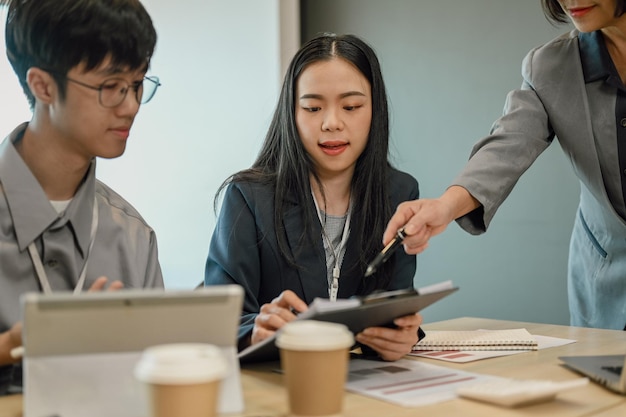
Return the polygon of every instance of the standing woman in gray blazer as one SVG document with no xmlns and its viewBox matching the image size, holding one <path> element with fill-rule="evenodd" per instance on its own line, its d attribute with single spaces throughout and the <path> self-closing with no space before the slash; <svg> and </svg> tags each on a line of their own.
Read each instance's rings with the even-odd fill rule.
<svg viewBox="0 0 626 417">
<path fill-rule="evenodd" d="M 245 289 L 245 297 L 239 333 L 239 349 L 264 340 L 302 311 L 317 297 L 335 299 L 368 294 L 375 290 L 412 288 L 416 266 L 414 256 L 398 251 L 372 276 L 364 277 L 367 264 L 382 248 L 380 237 L 395 207 L 401 202 L 418 198 L 418 182 L 408 174 L 393 169 L 388 161 L 389 127 L 387 97 L 378 59 L 371 47 L 356 36 L 323 34 L 307 42 L 295 55 L 288 68 L 274 116 L 259 154 L 251 168 L 234 174 L 222 185 L 223 201 L 211 241 L 205 274 L 205 285 L 238 284 Z M 395 319 L 396 328 L 372 327 L 356 335 L 357 341 L 375 350 L 385 360 L 395 360 L 404 356 L 418 340 L 418 327 L 423 319 L 417 314 Z"/>
<path fill-rule="evenodd" d="M 590 2 L 567 0 L 542 0 L 544 14 L 554 22 L 572 22 L 576 29 L 528 53 L 522 65 L 523 82 L 521 88 L 508 94 L 503 116 L 494 123 L 490 135 L 477 143 L 465 168 L 439 199 L 421 200 L 401 204 L 389 223 L 382 240 L 389 241 L 396 229 L 406 224 L 405 232 L 409 235 L 404 241 L 407 253 L 418 254 L 426 248 L 430 237 L 440 233 L 455 219 L 462 228 L 475 235 L 485 232 L 496 211 L 509 194 L 519 178 L 556 137 L 580 181 L 580 200 L 571 238 L 568 271 L 568 290 L 571 325 L 626 330 L 626 30 L 626 0 L 597 0 Z"/>
</svg>

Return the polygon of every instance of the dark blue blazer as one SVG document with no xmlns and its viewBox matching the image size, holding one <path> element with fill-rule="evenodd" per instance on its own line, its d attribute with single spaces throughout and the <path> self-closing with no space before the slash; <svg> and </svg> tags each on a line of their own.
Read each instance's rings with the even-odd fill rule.
<svg viewBox="0 0 626 417">
<path fill-rule="evenodd" d="M 313 202 L 307 207 L 298 206 L 295 202 L 285 213 L 283 224 L 289 247 L 298 267 L 292 267 L 280 253 L 275 233 L 274 214 L 274 185 L 245 182 L 236 182 L 229 185 L 225 191 L 222 205 L 211 241 L 205 272 L 205 285 L 239 284 L 244 288 L 245 296 L 239 332 L 239 349 L 244 348 L 254 325 L 254 320 L 262 305 L 270 302 L 284 290 L 290 289 L 308 304 L 316 297 L 328 298 L 328 286 L 325 254 L 321 238 L 312 243 L 302 243 L 303 225 L 302 209 L 311 210 L 313 218 L 317 219 Z M 348 298 L 356 294 L 371 292 L 367 287 L 368 283 L 363 277 L 366 266 L 359 258 L 360 244 L 356 241 L 355 234 L 351 234 L 348 239 L 347 247 L 340 273 L 338 298 Z M 392 209 L 404 201 L 417 199 L 419 195 L 418 183 L 413 177 L 406 173 L 390 169 L 389 193 Z M 393 276 L 387 290 L 412 287 L 416 268 L 415 256 L 406 254 L 403 250 L 398 250 L 389 261 L 395 263 Z M 321 236 L 321 225 L 316 221 L 313 232 L 315 236 Z"/>
</svg>

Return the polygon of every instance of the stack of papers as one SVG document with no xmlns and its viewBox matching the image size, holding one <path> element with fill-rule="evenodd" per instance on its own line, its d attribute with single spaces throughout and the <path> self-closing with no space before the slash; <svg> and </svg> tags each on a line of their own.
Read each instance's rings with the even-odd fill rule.
<svg viewBox="0 0 626 417">
<path fill-rule="evenodd" d="M 537 350 L 538 344 L 536 338 L 523 328 L 518 329 L 494 330 L 452 331 L 428 331 L 425 338 L 421 340 L 413 347 L 413 351 L 433 350 L 437 351 L 460 350 L 466 351 L 471 350 Z"/>
</svg>

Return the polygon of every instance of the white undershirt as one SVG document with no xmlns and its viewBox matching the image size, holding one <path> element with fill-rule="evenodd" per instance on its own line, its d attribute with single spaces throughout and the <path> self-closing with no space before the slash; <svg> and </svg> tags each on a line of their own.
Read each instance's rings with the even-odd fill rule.
<svg viewBox="0 0 626 417">
<path fill-rule="evenodd" d="M 72 200 L 73 199 L 68 199 L 70 200 L 60 200 L 62 201 L 54 200 L 50 200 L 50 202 L 55 210 L 59 214 L 66 210 Z"/>
</svg>

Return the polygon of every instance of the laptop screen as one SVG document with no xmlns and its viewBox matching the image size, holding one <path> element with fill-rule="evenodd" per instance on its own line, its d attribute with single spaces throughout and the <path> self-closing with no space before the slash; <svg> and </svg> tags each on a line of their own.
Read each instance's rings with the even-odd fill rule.
<svg viewBox="0 0 626 417">
<path fill-rule="evenodd" d="M 230 285 L 179 291 L 152 289 L 78 294 L 62 293 L 43 294 L 31 293 L 23 295 L 24 391 L 24 405 L 25 417 L 57 414 L 66 417 L 100 416 L 139 417 L 147 415 L 145 394 L 142 385 L 134 379 L 133 369 L 143 350 L 149 346 L 172 343 L 209 343 L 220 347 L 230 364 L 232 371 L 223 383 L 218 406 L 221 412 L 240 412 L 244 409 L 237 356 L 237 334 L 243 299 L 243 292 L 240 286 Z"/>
</svg>

